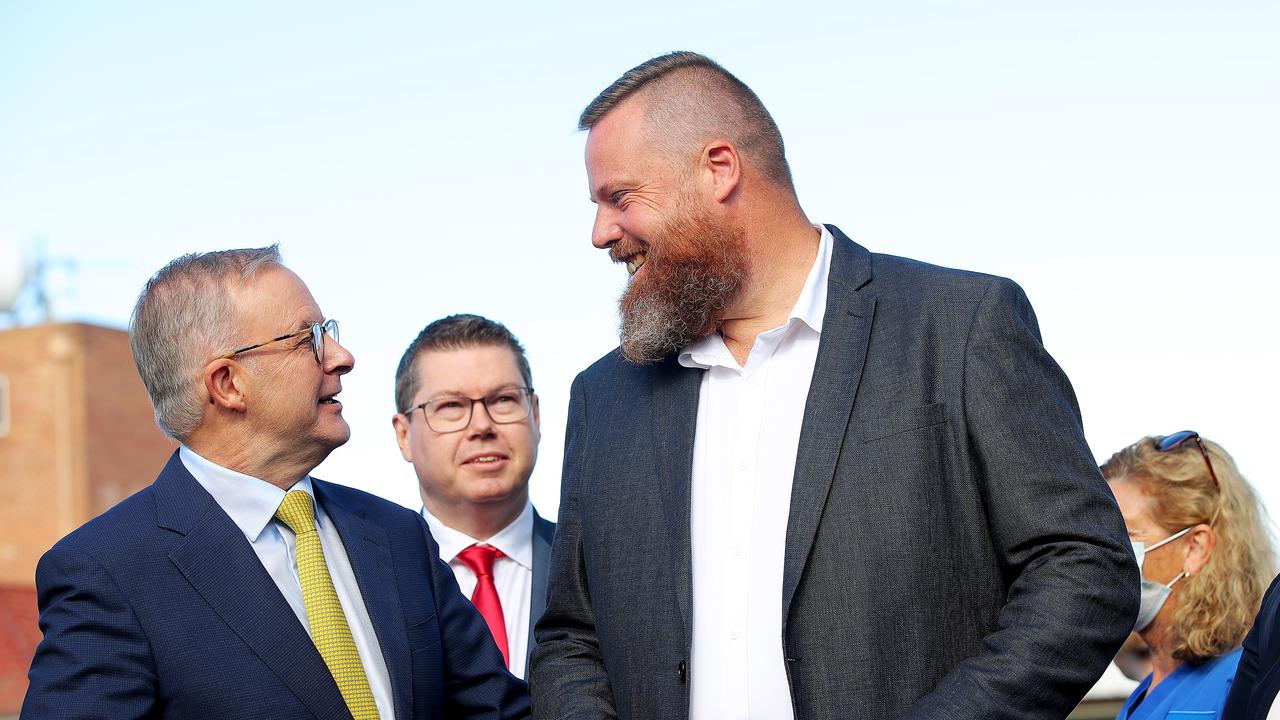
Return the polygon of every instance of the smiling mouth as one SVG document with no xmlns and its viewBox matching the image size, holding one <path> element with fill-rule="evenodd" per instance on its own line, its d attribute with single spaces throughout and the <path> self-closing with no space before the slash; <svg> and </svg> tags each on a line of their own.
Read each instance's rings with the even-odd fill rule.
<svg viewBox="0 0 1280 720">
<path fill-rule="evenodd" d="M 641 252 L 633 255 L 626 259 L 626 266 L 629 274 L 634 275 L 645 263 L 647 259 L 647 253 Z"/>
<path fill-rule="evenodd" d="M 320 398 L 319 404 L 340 404 L 336 397 L 337 393 Z"/>
<path fill-rule="evenodd" d="M 469 459 L 463 464 L 472 464 L 483 465 L 496 463 L 506 459 L 505 455 L 491 454 L 489 455 L 481 455 Z"/>
</svg>

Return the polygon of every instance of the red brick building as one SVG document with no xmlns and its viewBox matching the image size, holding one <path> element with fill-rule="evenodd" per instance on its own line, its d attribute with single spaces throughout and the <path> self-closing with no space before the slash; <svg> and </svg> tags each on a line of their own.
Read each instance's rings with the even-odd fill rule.
<svg viewBox="0 0 1280 720">
<path fill-rule="evenodd" d="M 33 573 L 39 557 L 62 536 L 152 481 L 175 445 L 156 428 L 145 391 L 135 368 L 125 332 L 86 324 L 54 324 L 0 331 L 0 714 L 17 713 L 27 686 L 26 672 L 39 635 Z"/>
</svg>

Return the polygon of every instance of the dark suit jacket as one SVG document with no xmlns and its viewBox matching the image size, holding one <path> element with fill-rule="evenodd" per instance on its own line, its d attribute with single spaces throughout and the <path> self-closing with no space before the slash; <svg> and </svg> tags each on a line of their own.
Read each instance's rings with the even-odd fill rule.
<svg viewBox="0 0 1280 720">
<path fill-rule="evenodd" d="M 535 510 L 532 542 L 533 548 L 532 580 L 529 627 L 525 676 L 527 678 L 531 665 L 532 653 L 536 643 L 534 631 L 537 622 L 545 610 L 548 591 L 548 580 L 550 565 L 551 549 L 556 527 L 555 523 L 542 518 Z"/>
<path fill-rule="evenodd" d="M 1243 643 L 1243 653 L 1222 714 L 1223 720 L 1265 720 L 1280 691 L 1280 577 L 1276 577 L 1265 595 L 1254 625 Z"/>
<path fill-rule="evenodd" d="M 154 483 L 64 538 L 40 560 L 36 576 L 43 638 L 29 672 L 30 686 L 22 711 L 23 720 L 169 718 L 185 720 L 251 718 L 328 720 L 351 717 L 321 656 L 240 530 L 183 466 L 176 452 Z M 316 497 L 342 537 L 389 671 L 396 718 L 503 718 L 529 715 L 524 683 L 507 673 L 482 618 L 458 591 L 452 572 L 438 558 L 438 550 L 418 514 L 360 491 L 315 480 Z"/>
<path fill-rule="evenodd" d="M 784 653 L 796 718 L 1063 719 L 1101 673 L 1131 628 L 1138 606 L 1138 574 L 1121 515 L 1085 444 L 1076 400 L 1066 378 L 1043 347 L 1033 313 L 1022 291 L 1009 280 L 870 253 L 830 226 L 835 238 L 822 333 L 799 443 L 788 522 L 782 591 Z M 637 367 L 613 352 L 582 373 L 572 386 L 558 533 L 553 552 L 550 599 L 539 628 L 531 680 L 536 718 L 685 718 L 688 714 L 691 598 L 690 521 L 691 465 L 701 371 L 682 367 L 675 360 Z"/>
</svg>

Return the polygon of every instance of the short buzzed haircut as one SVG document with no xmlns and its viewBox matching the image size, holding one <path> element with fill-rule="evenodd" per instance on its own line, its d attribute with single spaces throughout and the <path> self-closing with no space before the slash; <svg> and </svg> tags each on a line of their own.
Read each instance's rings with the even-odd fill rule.
<svg viewBox="0 0 1280 720">
<path fill-rule="evenodd" d="M 508 347 L 513 352 L 526 387 L 532 388 L 531 370 L 523 347 L 516 337 L 501 323 L 473 314 L 455 314 L 432 322 L 421 331 L 402 356 L 396 372 L 395 383 L 395 399 L 397 412 L 403 412 L 408 409 L 420 386 L 417 370 L 418 361 L 422 354 L 429 351 L 454 350 L 482 346 Z"/>
<path fill-rule="evenodd" d="M 711 134 L 726 133 L 743 154 L 776 185 L 790 190 L 794 188 L 782 137 L 775 122 L 756 94 L 744 83 L 708 57 L 690 51 L 676 51 L 649 60 L 626 72 L 603 91 L 584 109 L 579 119 L 579 130 L 589 130 L 626 99 L 634 97 L 643 103 L 653 139 L 671 153 L 685 152 L 707 140 Z"/>
</svg>

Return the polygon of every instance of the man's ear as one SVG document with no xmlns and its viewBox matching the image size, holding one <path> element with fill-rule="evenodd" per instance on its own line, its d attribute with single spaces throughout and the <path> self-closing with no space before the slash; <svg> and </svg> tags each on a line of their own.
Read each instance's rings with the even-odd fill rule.
<svg viewBox="0 0 1280 720">
<path fill-rule="evenodd" d="M 716 139 L 706 145 L 701 156 L 702 164 L 710 181 L 712 196 L 716 202 L 723 203 L 739 188 L 742 178 L 742 170 L 741 157 L 732 143 L 724 139 Z"/>
<path fill-rule="evenodd" d="M 230 358 L 219 358 L 206 365 L 203 374 L 204 385 L 211 405 L 235 412 L 245 412 L 246 404 L 242 386 L 241 366 Z"/>
<path fill-rule="evenodd" d="M 405 414 L 397 413 L 392 418 L 392 423 L 395 433 L 398 446 L 405 461 L 409 462 L 413 462 L 412 449 L 409 438 L 410 428 L 410 420 Z"/>
<path fill-rule="evenodd" d="M 1209 560 L 1216 544 L 1216 535 L 1208 524 L 1200 524 L 1195 526 L 1188 535 L 1187 549 L 1183 570 L 1192 576 L 1197 575 L 1202 570 Z"/>
</svg>

